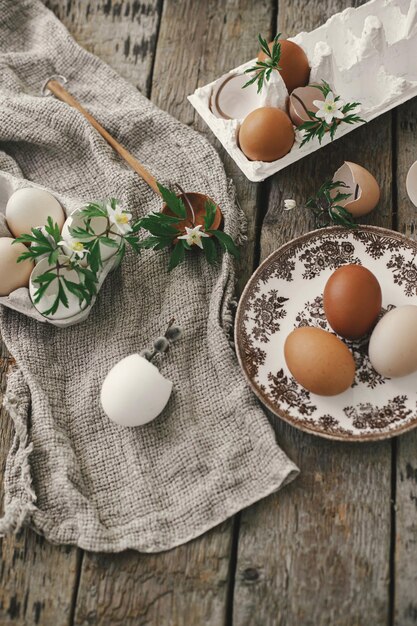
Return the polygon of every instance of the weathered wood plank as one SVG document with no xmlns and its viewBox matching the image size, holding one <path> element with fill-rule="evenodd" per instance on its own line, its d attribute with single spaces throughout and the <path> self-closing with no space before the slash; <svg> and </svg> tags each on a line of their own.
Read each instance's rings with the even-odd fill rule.
<svg viewBox="0 0 417 626">
<path fill-rule="evenodd" d="M 396 519 L 395 570 L 394 605 L 394 623 L 398 626 L 411 626 L 417 624 L 417 602 L 416 598 L 417 578 L 417 430 L 398 438 L 397 444 L 396 499 L 395 505 Z M 396 173 L 398 206 L 397 217 L 397 226 L 399 231 L 416 240 L 417 235 L 416 222 L 417 210 L 408 198 L 405 185 L 406 176 L 409 168 L 416 159 L 415 140 L 417 125 L 417 100 L 415 99 L 400 107 L 396 112 L 397 150 L 397 164 Z"/>
<path fill-rule="evenodd" d="M 77 574 L 79 554 L 77 550 L 54 546 L 46 542 L 32 531 L 26 529 L 19 536 L 0 539 L 0 623 L 5 626 L 9 624 L 20 626 L 35 624 L 61 626 L 70 626 L 71 620 L 73 591 Z M 0 471 L 0 501 L 3 502 L 3 478 L 7 451 L 12 443 L 13 431 L 11 420 L 3 409 L 0 414 L 0 456 L 1 460 Z M 1 382 L 0 403 L 2 403 L 7 373 L 13 365 L 13 359 L 1 343 L 0 362 L 0 378 Z"/>
<path fill-rule="evenodd" d="M 81 551 L 74 548 L 53 546 L 28 529 L 17 538 L 10 537 L 1 541 L 2 551 L 0 565 L 0 624 L 37 624 L 56 626 L 71 624 L 73 620 L 74 602 L 77 589 L 81 558 Z M 66 25 L 80 44 L 103 59 L 145 93 L 149 89 L 160 10 L 160 2 L 125 2 L 119 3 L 108 1 L 102 4 L 56 0 L 52 2 L 45 2 Z M 4 463 L 12 438 L 12 426 L 7 416 L 2 415 L 0 434 L 0 451 L 2 462 L 0 479 L 3 475 Z M 5 384 L 5 373 L 2 367 L 1 380 Z"/>
<path fill-rule="evenodd" d="M 66 26 L 79 44 L 112 66 L 118 73 L 140 89 L 145 95 L 149 93 L 156 41 L 162 0 L 106 0 L 102 2 L 88 2 L 84 0 L 42 0 Z"/>
<path fill-rule="evenodd" d="M 187 545 L 159 555 L 139 555 L 131 551 L 114 557 L 85 554 L 75 619 L 75 624 L 157 624 L 161 626 L 176 625 L 201 624 L 217 626 L 225 622 L 227 609 L 229 561 L 232 545 L 233 523 L 229 521 Z M 165 1 L 160 28 L 153 76 L 152 101 L 187 124 L 196 125 L 196 118 L 186 96 L 198 86 L 213 79 L 251 54 L 249 40 L 255 40 L 258 26 L 268 31 L 271 17 L 271 6 L 269 0 L 264 0 L 255 6 L 248 0 L 230 0 L 226 3 L 217 0 L 207 3 Z M 238 176 L 236 180 L 239 198 L 251 221 L 253 238 L 256 189 Z M 248 273 L 250 269 L 247 260 L 244 266 Z"/>
<path fill-rule="evenodd" d="M 238 551 L 234 605 L 235 626 L 355 625 L 382 624 L 387 622 L 389 611 L 389 582 L 391 446 L 389 442 L 372 445 L 347 445 L 328 442 L 302 433 L 272 417 L 279 442 L 301 468 L 301 477 L 281 492 L 242 513 Z M 370 221 L 391 226 L 391 119 L 389 114 L 290 167 L 273 178 L 267 213 L 262 231 L 261 259 L 285 242 L 315 226 L 307 210 L 299 210 L 289 213 L 282 213 L 283 198 L 294 198 L 301 204 L 346 159 L 358 162 L 375 172 L 384 192 L 379 208 Z M 280 2 L 278 30 L 290 35 L 304 28 L 308 30 L 323 22 L 324 17 L 348 6 L 347 1 L 327 2 Z"/>
</svg>

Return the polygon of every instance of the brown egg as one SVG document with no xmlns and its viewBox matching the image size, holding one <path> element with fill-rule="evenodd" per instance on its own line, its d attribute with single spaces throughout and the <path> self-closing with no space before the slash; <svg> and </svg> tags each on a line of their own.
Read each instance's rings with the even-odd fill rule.
<svg viewBox="0 0 417 626">
<path fill-rule="evenodd" d="M 291 41 L 280 39 L 279 42 L 281 45 L 281 54 L 279 65 L 282 69 L 279 71 L 290 94 L 295 88 L 304 86 L 308 84 L 310 73 L 309 63 L 306 55 L 303 49 L 295 43 Z M 258 61 L 264 61 L 267 57 L 262 50 L 258 55 Z M 272 52 L 273 41 L 268 45 Z"/>
<path fill-rule="evenodd" d="M 372 328 L 376 322 L 381 310 L 382 296 L 380 284 L 372 272 L 360 265 L 351 265 L 341 266 L 331 275 L 325 286 L 323 299 L 324 311 L 328 321 L 333 330 L 343 337 L 350 339 L 357 339 L 367 334 Z"/>
<path fill-rule="evenodd" d="M 311 119 L 308 113 L 309 111 L 315 113 L 319 108 L 312 103 L 316 100 L 324 101 L 325 97 L 320 89 L 313 85 L 307 85 L 309 86 L 296 88 L 289 97 L 289 114 L 291 119 L 296 126 L 298 126 Z"/>
<path fill-rule="evenodd" d="M 28 251 L 26 247 L 23 243 L 13 243 L 14 239 L 7 237 L 2 237 L 0 240 L 0 296 L 7 296 L 13 291 L 21 287 L 27 287 L 29 283 L 29 277 L 34 267 L 34 263 L 30 259 L 17 263 L 18 256 Z"/>
<path fill-rule="evenodd" d="M 350 197 L 340 202 L 340 205 L 345 207 L 354 217 L 359 217 L 367 214 L 373 210 L 379 202 L 380 196 L 380 189 L 378 183 L 372 174 L 362 166 L 351 162 L 346 161 L 335 173 L 333 177 L 333 182 L 341 181 L 347 185 L 347 188 L 343 187 L 334 188 L 331 193 L 333 198 L 338 191 L 342 193 L 351 193 Z"/>
<path fill-rule="evenodd" d="M 290 119 L 286 113 L 275 107 L 261 107 L 251 112 L 243 121 L 239 131 L 239 144 L 241 149 L 250 160 L 269 162 L 279 159 L 289 152 L 294 142 L 295 138 L 294 129 Z"/>
<path fill-rule="evenodd" d="M 301 327 L 292 331 L 286 340 L 284 347 L 285 360 L 291 373 L 298 383 L 312 393 L 325 396 L 332 396 L 343 392 L 351 386 L 354 380 L 355 372 L 355 364 L 351 353 L 345 344 L 333 334 L 319 328 L 307 327 Z"/>
</svg>

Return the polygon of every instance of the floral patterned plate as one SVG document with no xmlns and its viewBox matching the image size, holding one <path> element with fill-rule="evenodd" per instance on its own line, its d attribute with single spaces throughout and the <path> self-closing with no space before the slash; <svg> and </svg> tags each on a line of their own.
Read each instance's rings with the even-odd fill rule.
<svg viewBox="0 0 417 626">
<path fill-rule="evenodd" d="M 381 285 L 383 297 L 383 312 L 400 305 L 417 303 L 417 244 L 396 232 L 372 226 L 365 226 L 354 230 L 332 227 L 311 232 L 288 243 L 269 256 L 256 271 L 245 288 L 238 307 L 235 329 L 235 339 L 239 361 L 250 386 L 263 404 L 276 415 L 304 431 L 331 439 L 361 441 L 389 438 L 417 426 L 417 372 L 406 377 L 395 379 L 382 378 L 372 367 L 367 356 L 367 339 L 355 342 L 346 341 L 356 361 L 356 377 L 353 386 L 342 394 L 332 397 L 325 397 L 312 394 L 299 385 L 291 375 L 285 363 L 283 348 L 286 337 L 295 328 L 308 325 L 330 330 L 323 311 L 322 294 L 327 279 L 336 268 L 344 264 L 362 264 L 375 274 Z"/>
</svg>

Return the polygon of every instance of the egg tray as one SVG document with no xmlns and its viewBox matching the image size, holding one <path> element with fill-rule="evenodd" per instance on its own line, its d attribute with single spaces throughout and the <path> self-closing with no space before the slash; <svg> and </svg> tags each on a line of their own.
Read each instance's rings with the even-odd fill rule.
<svg viewBox="0 0 417 626">
<path fill-rule="evenodd" d="M 88 317 L 95 302 L 96 298 L 84 309 L 77 314 L 68 318 L 59 320 L 50 319 L 45 317 L 37 310 L 33 304 L 27 287 L 22 287 L 10 293 L 9 296 L 0 297 L 0 304 L 14 310 L 40 322 L 45 323 L 49 323 L 57 327 L 63 328 L 80 323 Z M 18 189 L 30 187 L 49 191 L 43 187 L 26 180 L 18 179 L 5 172 L 0 172 L 0 237 L 13 237 L 7 227 L 7 223 L 5 217 L 5 212 L 8 199 Z M 67 200 L 69 198 L 53 192 L 54 197 L 58 200 L 65 212 L 67 217 L 76 209 L 83 205 L 82 201 Z M 98 292 L 109 272 L 115 268 L 119 260 L 115 256 L 103 264 L 103 268 L 100 274 L 96 292 Z"/>
<path fill-rule="evenodd" d="M 333 16 L 322 26 L 308 33 L 304 31 L 290 39 L 304 49 L 311 67 L 310 83 L 326 80 L 344 102 L 361 102 L 360 116 L 367 122 L 417 95 L 417 0 L 372 0 L 358 8 L 349 8 Z M 226 120 L 215 116 L 210 109 L 210 100 L 214 89 L 220 80 L 224 80 L 228 76 L 239 74 L 254 64 L 255 59 L 241 65 L 219 79 L 197 89 L 188 99 L 216 136 L 229 154 L 249 180 L 256 182 L 261 181 L 332 141 L 328 132 L 320 144 L 317 137 L 300 148 L 300 138 L 296 136 L 296 141 L 288 154 L 273 162 L 250 161 L 239 148 L 237 138 L 241 120 Z M 362 124 L 351 125 L 342 123 L 337 130 L 333 141 L 347 134 Z M 283 95 L 277 105 L 283 110 L 287 109 L 288 93 L 281 78 Z M 272 88 L 267 82 L 263 90 Z M 264 99 L 269 100 L 266 92 Z"/>
</svg>

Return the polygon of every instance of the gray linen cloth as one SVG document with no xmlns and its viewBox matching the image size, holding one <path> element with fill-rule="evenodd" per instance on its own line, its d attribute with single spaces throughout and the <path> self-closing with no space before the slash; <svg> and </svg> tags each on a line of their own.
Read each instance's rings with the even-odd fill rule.
<svg viewBox="0 0 417 626">
<path fill-rule="evenodd" d="M 16 530 L 26 523 L 53 542 L 74 544 L 91 551 L 118 551 L 128 548 L 151 552 L 164 550 L 192 539 L 246 506 L 280 488 L 297 474 L 297 468 L 278 447 L 272 428 L 244 381 L 228 338 L 234 270 L 230 256 L 224 255 L 219 266 L 211 269 L 198 251 L 190 253 L 184 265 L 167 274 L 168 251 L 146 251 L 139 257 L 129 252 L 122 266 L 108 277 L 89 318 L 82 325 L 59 329 L 0 306 L 0 333 L 18 365 L 9 378 L 5 402 L 15 423 L 16 434 L 7 462 L 5 481 L 5 515 L 0 522 L 0 534 Z M 115 195 L 136 216 L 161 209 L 160 199 L 133 173 L 77 111 L 53 98 L 38 97 L 42 82 L 53 73 L 66 75 L 69 89 L 120 142 L 136 155 L 166 185 L 178 180 L 186 190 L 205 192 L 218 201 L 225 216 L 225 230 L 239 241 L 243 222 L 216 151 L 200 135 L 158 109 L 106 65 L 79 47 L 52 13 L 36 0 L 0 0 L 0 169 L 20 178 L 40 184 L 68 199 L 68 204 Z M 184 336 L 160 363 L 160 372 L 174 383 L 174 392 L 164 412 L 153 423 L 137 429 L 119 427 L 108 420 L 98 402 L 103 377 L 120 359 L 149 345 L 173 316 L 184 329 Z"/>
</svg>

